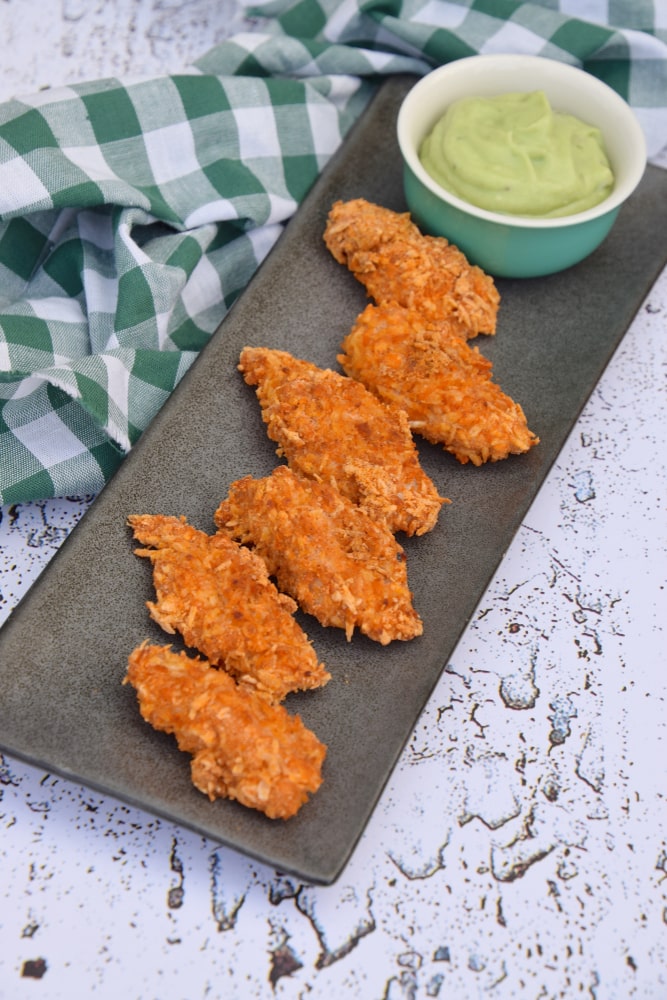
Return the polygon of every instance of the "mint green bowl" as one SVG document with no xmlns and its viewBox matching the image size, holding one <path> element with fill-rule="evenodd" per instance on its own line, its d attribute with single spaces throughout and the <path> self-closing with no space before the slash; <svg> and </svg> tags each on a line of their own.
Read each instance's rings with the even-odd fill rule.
<svg viewBox="0 0 667 1000">
<path fill-rule="evenodd" d="M 403 177 L 406 201 L 414 222 L 425 232 L 445 237 L 463 251 L 470 260 L 495 277 L 535 277 L 564 270 L 589 256 L 607 236 L 622 205 L 641 180 L 646 164 L 646 147 L 643 131 L 629 106 L 616 92 L 591 75 L 568 64 L 536 56 L 484 55 L 457 60 L 438 68 L 419 80 L 406 96 L 398 114 L 397 135 L 404 164 Z M 575 215 L 547 219 L 502 214 L 480 209 L 445 190 L 427 173 L 419 161 L 418 150 L 423 139 L 451 102 L 465 96 L 488 96 L 510 92 L 544 90 L 554 110 L 568 112 L 601 129 L 615 179 L 614 189 L 602 203 Z"/>
</svg>

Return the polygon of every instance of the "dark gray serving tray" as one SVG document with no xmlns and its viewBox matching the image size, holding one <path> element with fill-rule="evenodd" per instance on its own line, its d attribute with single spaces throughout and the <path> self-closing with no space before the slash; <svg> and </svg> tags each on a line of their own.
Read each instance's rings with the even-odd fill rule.
<svg viewBox="0 0 667 1000">
<path fill-rule="evenodd" d="M 121 684 L 130 650 L 143 639 L 169 640 L 149 619 L 144 602 L 153 595 L 149 565 L 135 556 L 125 517 L 134 511 L 184 514 L 199 528 L 213 531 L 212 514 L 233 480 L 245 474 L 265 475 L 279 462 L 264 430 L 255 396 L 235 369 L 244 344 L 275 346 L 323 366 L 336 367 L 337 346 L 366 302 L 364 290 L 327 253 L 321 237 L 332 201 L 361 196 L 396 209 L 404 209 L 395 125 L 398 106 L 413 79 L 396 77 L 384 85 L 223 324 L 145 434 L 0 632 L 0 744 L 7 752 L 196 831 L 284 871 L 316 883 L 331 883 L 340 875 L 429 696 L 539 488 L 603 370 L 667 258 L 667 175 L 651 167 L 601 249 L 577 267 L 549 278 L 498 282 L 502 300 L 497 337 L 477 341 L 493 362 L 497 382 L 523 405 L 530 425 L 542 440 L 529 454 L 482 468 L 464 467 L 436 447 L 420 446 L 424 467 L 451 502 L 432 534 L 405 542 L 414 601 L 425 622 L 423 637 L 383 648 L 358 635 L 348 644 L 341 631 L 321 628 L 311 619 L 300 618 L 334 678 L 324 690 L 289 697 L 288 703 L 328 746 L 323 786 L 292 821 L 271 821 L 230 801 L 209 802 L 189 781 L 189 757 L 178 751 L 172 738 L 154 731 L 140 719 L 133 690 Z"/>
</svg>

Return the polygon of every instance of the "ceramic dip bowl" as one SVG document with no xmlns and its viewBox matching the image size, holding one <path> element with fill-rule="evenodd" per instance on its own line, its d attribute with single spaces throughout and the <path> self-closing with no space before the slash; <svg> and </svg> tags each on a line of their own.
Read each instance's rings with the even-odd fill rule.
<svg viewBox="0 0 667 1000">
<path fill-rule="evenodd" d="M 627 103 L 614 90 L 590 74 L 568 64 L 538 56 L 506 55 L 481 55 L 461 59 L 445 65 L 422 77 L 405 97 L 398 114 L 397 135 L 403 162 L 405 197 L 414 222 L 425 232 L 445 237 L 488 273 L 500 277 L 528 277 L 549 274 L 570 267 L 592 253 L 608 235 L 621 207 L 639 183 L 646 167 L 646 145 L 642 128 Z M 599 129 L 614 176 L 614 187 L 602 202 L 576 214 L 553 217 L 503 214 L 478 207 L 443 188 L 426 170 L 418 158 L 422 141 L 452 102 L 464 97 L 481 97 L 543 90 L 554 112 L 566 112 Z"/>
</svg>

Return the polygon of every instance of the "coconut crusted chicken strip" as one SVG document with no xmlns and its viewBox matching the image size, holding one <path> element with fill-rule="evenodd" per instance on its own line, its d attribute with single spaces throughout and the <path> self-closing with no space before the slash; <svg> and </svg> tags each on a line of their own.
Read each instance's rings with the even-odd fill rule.
<svg viewBox="0 0 667 1000">
<path fill-rule="evenodd" d="M 434 528 L 443 500 L 421 466 L 417 450 L 405 414 L 391 410 L 359 382 L 292 356 L 288 352 L 258 347 L 247 347 L 241 352 L 239 368 L 248 384 L 255 386 L 269 437 L 279 444 L 278 454 L 285 457 L 290 468 L 305 476 L 334 486 L 373 519 L 386 523 L 390 530 L 420 535 Z"/>
<path fill-rule="evenodd" d="M 134 554 L 151 560 L 157 601 L 146 603 L 151 616 L 167 633 L 179 632 L 187 645 L 200 651 L 213 665 L 224 667 L 243 685 L 255 689 L 268 700 L 278 703 L 291 691 L 321 687 L 331 677 L 318 660 L 310 642 L 293 616 L 297 606 L 292 599 L 279 593 L 269 578 L 265 565 L 259 557 L 222 534 L 209 535 L 188 524 L 184 518 L 162 515 L 131 515 L 128 520 L 136 539 L 146 547 L 136 549 Z"/>
<path fill-rule="evenodd" d="M 322 782 L 321 770 L 327 749 L 297 716 L 291 716 L 282 705 L 271 705 L 252 690 L 239 686 L 226 672 L 217 669 L 204 660 L 173 651 L 170 647 L 143 644 L 130 654 L 125 682 L 135 687 L 142 718 L 158 730 L 175 735 L 179 749 L 192 755 L 191 772 L 193 784 L 211 800 L 222 797 L 236 800 L 244 805 L 261 811 L 269 817 L 286 819 L 294 815 Z"/>
<path fill-rule="evenodd" d="M 423 235 L 411 220 L 409 213 L 398 213 L 360 198 L 345 202 L 336 201 L 330 210 L 324 235 L 325 244 L 336 260 L 349 268 L 376 303 L 396 302 L 421 314 L 433 327 L 446 320 L 447 330 L 467 339 L 482 333 L 494 334 L 500 297 L 492 278 L 470 263 L 459 249 L 443 238 Z"/>
<path fill-rule="evenodd" d="M 305 612 L 314 616 L 322 625 L 343 628 L 349 641 L 356 627 L 370 638 L 384 645 L 395 639 L 408 640 L 422 633 L 422 622 L 414 609 L 408 584 L 404 551 L 386 526 L 374 521 L 331 486 L 300 477 L 286 466 L 279 466 L 267 477 L 258 480 L 248 476 L 233 483 L 227 496 L 214 515 L 217 526 L 237 540 L 254 546 L 254 551 L 262 558 L 281 589 L 294 597 Z"/>
<path fill-rule="evenodd" d="M 477 466 L 527 451 L 540 441 L 529 429 L 523 410 L 492 381 L 491 362 L 458 336 L 444 338 L 440 329 L 434 330 L 413 311 L 389 302 L 382 306 L 367 305 L 344 340 L 338 360 L 348 375 L 362 382 L 390 406 L 404 411 L 413 431 L 433 443 L 441 444 L 463 464 L 470 462 Z"/>
</svg>

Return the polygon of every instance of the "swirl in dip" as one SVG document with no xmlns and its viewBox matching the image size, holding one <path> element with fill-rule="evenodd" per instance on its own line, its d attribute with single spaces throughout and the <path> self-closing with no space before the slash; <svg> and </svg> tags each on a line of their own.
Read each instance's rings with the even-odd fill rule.
<svg viewBox="0 0 667 1000">
<path fill-rule="evenodd" d="M 421 162 L 432 178 L 445 189 L 476 206 L 497 213 L 548 218 L 576 214 L 594 206 L 608 196 L 614 186 L 614 177 L 604 146 L 600 130 L 569 114 L 554 111 L 543 91 L 533 91 L 486 97 L 463 98 L 452 104 L 424 140 L 419 152 Z"/>
</svg>

